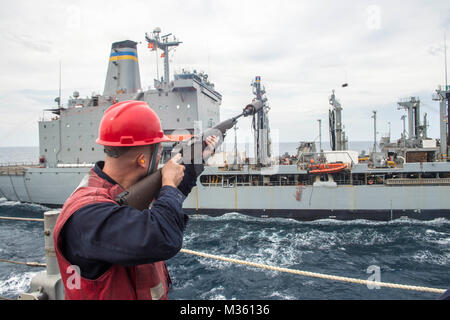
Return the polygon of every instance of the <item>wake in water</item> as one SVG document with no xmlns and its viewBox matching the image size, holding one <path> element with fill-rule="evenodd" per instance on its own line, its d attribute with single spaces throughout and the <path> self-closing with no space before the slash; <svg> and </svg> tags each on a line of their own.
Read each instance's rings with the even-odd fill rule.
<svg viewBox="0 0 450 320">
<path fill-rule="evenodd" d="M 5 280 L 0 280 L 0 296 L 11 298 L 14 298 L 20 295 L 20 294 L 29 290 L 29 285 L 31 280 L 38 272 L 26 272 L 24 273 L 11 274 L 10 277 Z"/>
<path fill-rule="evenodd" d="M 0 198 L 0 215 L 5 217 L 7 213 L 13 214 L 10 216 L 19 216 L 22 214 L 28 215 L 31 217 L 35 217 L 37 215 L 42 217 L 44 212 L 51 210 L 51 209 L 45 206 L 39 204 L 29 203 L 24 203 L 17 201 L 11 201 L 4 198 Z"/>
<path fill-rule="evenodd" d="M 190 221 L 234 221 L 244 221 L 258 222 L 262 224 L 270 224 L 274 223 L 282 225 L 286 224 L 287 225 L 297 224 L 302 225 L 375 225 L 373 226 L 382 225 L 410 224 L 413 225 L 450 225 L 450 220 L 443 218 L 437 218 L 433 220 L 418 220 L 407 217 L 403 217 L 390 221 L 379 221 L 359 219 L 351 220 L 324 219 L 311 221 L 305 221 L 293 219 L 276 217 L 274 218 L 264 218 L 246 215 L 234 212 L 228 213 L 219 216 L 212 216 L 195 214 L 190 216 Z"/>
</svg>

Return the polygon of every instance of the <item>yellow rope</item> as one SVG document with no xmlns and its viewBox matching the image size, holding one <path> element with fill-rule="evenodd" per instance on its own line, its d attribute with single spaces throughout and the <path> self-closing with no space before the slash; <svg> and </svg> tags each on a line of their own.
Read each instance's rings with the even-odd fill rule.
<svg viewBox="0 0 450 320">
<path fill-rule="evenodd" d="M 44 264 L 36 262 L 27 262 L 17 261 L 2 259 L 0 259 L 0 262 L 10 263 L 13 264 L 17 264 L 26 265 L 32 267 L 46 267 L 46 264 Z"/>
<path fill-rule="evenodd" d="M 427 287 L 406 285 L 390 283 L 365 280 L 324 274 L 278 267 L 266 265 L 235 259 L 218 256 L 194 251 L 186 249 L 181 249 L 180 251 L 187 254 L 195 255 L 211 259 L 219 260 L 232 263 L 244 265 L 275 271 L 289 273 L 308 277 L 312 277 L 331 280 L 354 283 L 365 285 L 370 285 L 384 287 L 394 288 L 399 289 L 420 291 L 427 292 L 438 293 L 442 294 L 447 290 L 443 289 L 433 288 Z"/>
<path fill-rule="evenodd" d="M 43 222 L 44 220 L 45 219 L 31 218 L 27 218 L 11 217 L 0 217 L 1 220 L 6 220 L 23 221 L 28 221 Z"/>
</svg>

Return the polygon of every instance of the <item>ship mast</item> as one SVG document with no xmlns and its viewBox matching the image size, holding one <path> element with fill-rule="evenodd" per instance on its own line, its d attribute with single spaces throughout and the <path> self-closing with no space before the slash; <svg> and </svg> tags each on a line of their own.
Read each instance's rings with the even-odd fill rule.
<svg viewBox="0 0 450 320">
<path fill-rule="evenodd" d="M 267 98 L 264 96 L 265 92 L 265 88 L 261 86 L 261 77 L 256 75 L 255 80 L 251 85 L 254 87 L 253 91 L 256 100 L 260 100 L 263 104 L 263 108 L 255 115 L 253 117 L 253 123 L 255 147 L 255 155 L 256 165 L 260 167 L 266 166 L 270 166 L 270 159 L 271 155 L 270 146 L 271 145 L 270 136 L 269 122 L 267 112 L 268 114 L 269 107 L 267 104 Z"/>
<path fill-rule="evenodd" d="M 336 98 L 334 89 L 332 90 L 332 94 L 329 99 L 329 104 L 333 107 L 329 111 L 330 132 L 330 136 L 331 149 L 334 151 L 340 151 L 345 150 L 345 138 L 343 133 L 342 124 L 342 111 L 343 109 L 340 103 Z"/>
<path fill-rule="evenodd" d="M 449 133 L 450 129 L 449 117 L 448 116 L 450 112 L 450 90 L 442 90 L 440 85 L 432 100 L 439 101 L 440 105 L 440 149 L 441 157 L 443 161 L 447 161 L 448 157 L 448 151 L 450 144 L 450 137 Z"/>
<path fill-rule="evenodd" d="M 439 101 L 440 105 L 440 147 L 441 159 L 444 161 L 449 160 L 448 153 L 450 145 L 450 123 L 449 119 L 450 109 L 450 86 L 448 85 L 447 70 L 447 53 L 446 36 L 444 33 L 444 42 L 445 80 L 445 87 L 443 90 L 440 85 L 437 90 L 435 95 L 434 95 L 432 100 Z"/>
<path fill-rule="evenodd" d="M 447 51 L 446 38 L 446 34 L 444 34 L 444 51 L 445 69 L 445 89 L 446 91 L 450 90 L 450 87 L 448 85 L 448 81 L 447 64 Z"/>
<path fill-rule="evenodd" d="M 372 117 L 374 120 L 374 139 L 373 152 L 376 153 L 377 151 L 377 134 L 376 121 L 376 117 L 377 111 L 374 110 L 373 113 Z"/>
<path fill-rule="evenodd" d="M 237 122 L 234 126 L 234 161 L 233 165 L 236 166 L 237 166 L 238 162 L 238 158 L 237 143 Z"/>
<path fill-rule="evenodd" d="M 58 108 L 61 108 L 61 59 L 59 62 L 59 87 L 58 104 Z"/>
<path fill-rule="evenodd" d="M 145 38 L 148 43 L 148 47 L 154 50 L 160 49 L 163 50 L 162 58 L 164 56 L 164 74 L 163 83 L 170 83 L 169 64 L 169 51 L 170 47 L 176 47 L 183 42 L 179 41 L 174 37 L 172 41 L 168 40 L 172 33 L 167 34 L 160 37 L 161 29 L 158 27 L 154 29 L 152 36 L 149 36 L 146 32 Z"/>
<path fill-rule="evenodd" d="M 398 109 L 403 108 L 407 110 L 408 114 L 408 121 L 409 139 L 419 139 L 423 129 L 420 125 L 420 105 L 421 103 L 419 98 L 412 97 L 406 101 L 402 101 L 398 102 Z"/>
<path fill-rule="evenodd" d="M 402 137 L 403 147 L 406 148 L 406 135 L 407 137 L 406 130 L 406 115 L 403 115 L 401 118 L 401 119 L 403 123 L 403 128 Z"/>
<path fill-rule="evenodd" d="M 321 126 L 321 121 L 323 120 L 319 119 L 317 120 L 319 124 L 319 151 L 322 152 L 322 141 Z"/>
</svg>

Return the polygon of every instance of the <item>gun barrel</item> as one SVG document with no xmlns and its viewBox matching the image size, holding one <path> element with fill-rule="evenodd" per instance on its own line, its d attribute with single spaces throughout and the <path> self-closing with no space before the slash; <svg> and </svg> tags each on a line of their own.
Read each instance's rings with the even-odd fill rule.
<svg viewBox="0 0 450 320">
<path fill-rule="evenodd" d="M 203 135 L 206 137 L 213 135 L 214 135 L 214 132 L 220 131 L 222 134 L 223 135 L 236 124 L 237 120 L 237 118 L 232 118 L 221 122 L 212 128 L 205 131 Z"/>
</svg>

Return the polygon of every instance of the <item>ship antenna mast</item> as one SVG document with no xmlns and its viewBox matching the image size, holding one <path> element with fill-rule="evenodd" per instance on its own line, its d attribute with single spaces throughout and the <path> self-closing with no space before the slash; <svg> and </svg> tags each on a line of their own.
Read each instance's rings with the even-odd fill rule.
<svg viewBox="0 0 450 320">
<path fill-rule="evenodd" d="M 447 64 L 447 50 L 446 39 L 446 35 L 444 32 L 444 51 L 445 69 L 445 87 L 446 91 L 450 89 L 448 85 L 448 81 Z"/>
<path fill-rule="evenodd" d="M 321 153 L 322 151 L 322 137 L 321 124 L 322 120 L 320 119 L 317 120 L 319 124 L 319 149 Z"/>
<path fill-rule="evenodd" d="M 375 110 L 374 109 L 372 117 L 374 120 L 374 139 L 373 152 L 376 153 L 377 151 L 377 137 L 376 120 L 377 122 L 376 117 L 377 111 Z"/>
<path fill-rule="evenodd" d="M 61 59 L 59 62 L 59 89 L 58 104 L 58 108 L 62 107 L 61 106 Z"/>
<path fill-rule="evenodd" d="M 254 134 L 255 148 L 255 153 L 256 165 L 259 167 L 266 166 L 270 166 L 271 148 L 270 134 L 268 114 L 269 107 L 267 103 L 267 99 L 265 96 L 265 88 L 261 86 L 261 77 L 257 75 L 251 85 L 253 88 L 253 92 L 255 96 L 256 96 L 254 100 L 258 100 L 262 102 L 263 107 L 257 114 L 253 115 L 253 127 L 255 130 Z"/>
<path fill-rule="evenodd" d="M 175 37 L 173 37 L 173 40 L 169 41 L 169 37 L 172 33 L 167 34 L 160 37 L 161 29 L 158 27 L 153 30 L 153 36 L 150 36 L 146 33 L 145 37 L 149 48 L 156 51 L 158 48 L 164 51 L 161 56 L 164 58 L 164 77 L 163 82 L 168 83 L 170 82 L 169 67 L 169 51 L 170 47 L 176 47 L 183 42 L 177 41 Z M 159 78 L 159 70 L 157 75 Z"/>
<path fill-rule="evenodd" d="M 232 163 L 236 166 L 238 163 L 238 159 L 237 142 L 237 122 L 234 126 L 234 157 L 234 163 Z"/>
</svg>

